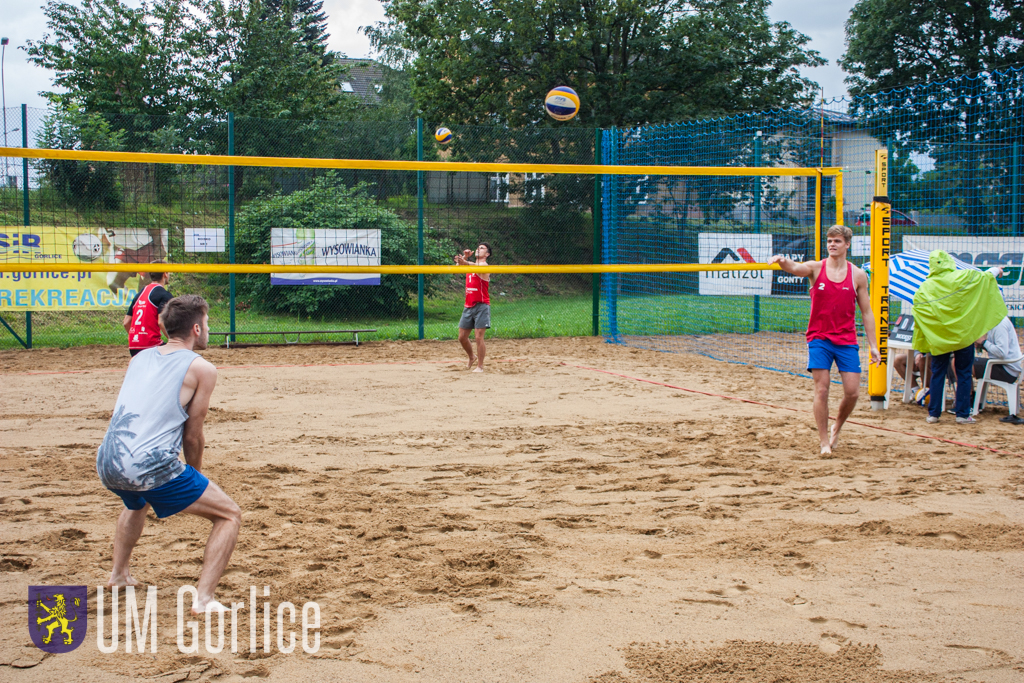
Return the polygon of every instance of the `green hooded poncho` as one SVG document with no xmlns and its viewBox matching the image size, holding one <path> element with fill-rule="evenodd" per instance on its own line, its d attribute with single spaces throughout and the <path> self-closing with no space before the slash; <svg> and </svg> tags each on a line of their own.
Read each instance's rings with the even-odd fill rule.
<svg viewBox="0 0 1024 683">
<path fill-rule="evenodd" d="M 935 355 L 948 353 L 967 347 L 1002 321 L 1007 315 L 1007 308 L 992 274 L 973 270 L 957 270 L 951 256 L 945 251 L 937 250 L 930 253 L 930 273 L 915 295 L 913 302 L 913 314 L 915 326 L 912 343 L 914 349 Z"/>
</svg>

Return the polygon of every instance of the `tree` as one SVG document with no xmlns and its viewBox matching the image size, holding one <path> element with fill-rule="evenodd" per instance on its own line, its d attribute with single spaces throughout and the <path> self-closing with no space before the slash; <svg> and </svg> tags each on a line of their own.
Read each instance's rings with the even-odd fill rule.
<svg viewBox="0 0 1024 683">
<path fill-rule="evenodd" d="M 940 186 L 955 185 L 940 208 L 963 217 L 971 230 L 978 231 L 999 217 L 996 208 L 1010 191 L 1010 175 L 1005 151 L 996 146 L 1021 136 L 1023 71 L 999 68 L 1024 61 L 1024 6 L 1014 0 L 859 0 L 846 24 L 848 49 L 839 64 L 851 74 L 847 79 L 854 100 L 851 113 L 862 115 L 877 138 L 891 141 L 899 155 L 924 154 L 935 160 L 935 171 L 927 175 L 930 180 L 947 176 Z"/>
<path fill-rule="evenodd" d="M 767 16 L 768 0 L 635 0 L 490 0 L 384 0 L 388 20 L 381 33 L 402 38 L 402 47 L 413 54 L 414 93 L 423 111 L 431 120 L 515 126 L 555 123 L 543 113 L 543 96 L 552 86 L 569 85 L 580 94 L 583 105 L 573 124 L 604 127 L 663 122 L 694 116 L 782 106 L 809 101 L 813 83 L 797 74 L 797 67 L 824 64 L 816 52 L 805 49 L 808 38 L 784 23 L 771 23 Z"/>
</svg>

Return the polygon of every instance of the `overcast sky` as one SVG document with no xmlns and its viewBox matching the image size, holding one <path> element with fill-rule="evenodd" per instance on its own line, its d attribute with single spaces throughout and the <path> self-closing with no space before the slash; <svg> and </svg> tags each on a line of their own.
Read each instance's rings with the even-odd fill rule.
<svg viewBox="0 0 1024 683">
<path fill-rule="evenodd" d="M 844 23 L 855 0 L 775 0 L 770 12 L 773 21 L 786 21 L 811 38 L 810 47 L 820 52 L 829 62 L 827 66 L 804 70 L 805 74 L 823 86 L 826 99 L 844 95 L 843 73 L 835 63 L 844 51 Z M 10 38 L 3 65 L 5 101 L 10 108 L 24 103 L 32 107 L 45 107 L 45 100 L 37 93 L 51 89 L 51 73 L 29 64 L 24 51 L 19 49 L 29 39 L 39 40 L 47 32 L 46 19 L 39 1 L 18 2 L 7 0 L 0 21 L 0 35 Z M 359 27 L 372 24 L 384 18 L 379 0 L 323 0 L 329 21 L 330 48 L 351 57 L 371 56 L 368 40 L 359 32 Z"/>
</svg>

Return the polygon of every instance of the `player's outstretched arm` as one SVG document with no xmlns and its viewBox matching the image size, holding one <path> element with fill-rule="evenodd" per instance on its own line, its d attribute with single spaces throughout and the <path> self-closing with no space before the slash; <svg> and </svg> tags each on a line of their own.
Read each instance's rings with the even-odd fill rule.
<svg viewBox="0 0 1024 683">
<path fill-rule="evenodd" d="M 814 273 L 816 262 L 797 262 L 780 254 L 771 257 L 768 262 L 770 264 L 778 264 L 782 270 L 794 275 L 801 277 L 813 277 Z"/>
<path fill-rule="evenodd" d="M 858 304 L 860 308 L 865 332 L 869 346 L 870 363 L 877 365 L 881 363 L 881 358 L 878 343 L 878 332 L 874 315 L 871 306 L 867 275 L 863 270 L 850 264 L 849 267 L 857 268 L 854 272 L 854 282 Z"/>
<path fill-rule="evenodd" d="M 203 430 L 204 421 L 209 409 L 210 401 L 217 377 L 217 369 L 205 359 L 198 358 L 191 364 L 183 386 L 183 391 L 194 385 L 194 392 L 188 402 L 186 410 L 189 416 L 184 426 L 183 447 L 185 462 L 201 472 L 205 440 Z"/>
</svg>

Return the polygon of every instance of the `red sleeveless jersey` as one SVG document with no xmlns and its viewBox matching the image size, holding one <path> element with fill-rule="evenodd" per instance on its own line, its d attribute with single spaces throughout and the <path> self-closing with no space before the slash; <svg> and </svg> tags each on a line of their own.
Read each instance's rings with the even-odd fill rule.
<svg viewBox="0 0 1024 683">
<path fill-rule="evenodd" d="M 153 303 L 150 298 L 154 289 L 162 286 L 157 283 L 151 283 L 145 287 L 138 297 L 132 309 L 131 316 L 131 325 L 129 331 L 129 349 L 147 349 L 161 344 L 161 335 L 158 318 L 159 314 L 158 306 Z"/>
<path fill-rule="evenodd" d="M 482 279 L 477 273 L 467 273 L 466 278 L 466 286 L 465 307 L 471 307 L 478 303 L 489 304 L 489 281 Z"/>
<path fill-rule="evenodd" d="M 847 273 L 843 282 L 837 283 L 830 280 L 827 274 L 827 259 L 822 261 L 820 273 L 810 291 L 811 301 L 811 311 L 806 336 L 808 342 L 817 339 L 825 339 L 837 345 L 857 345 L 855 318 L 856 292 L 853 280 L 854 265 L 847 263 Z"/>
</svg>

